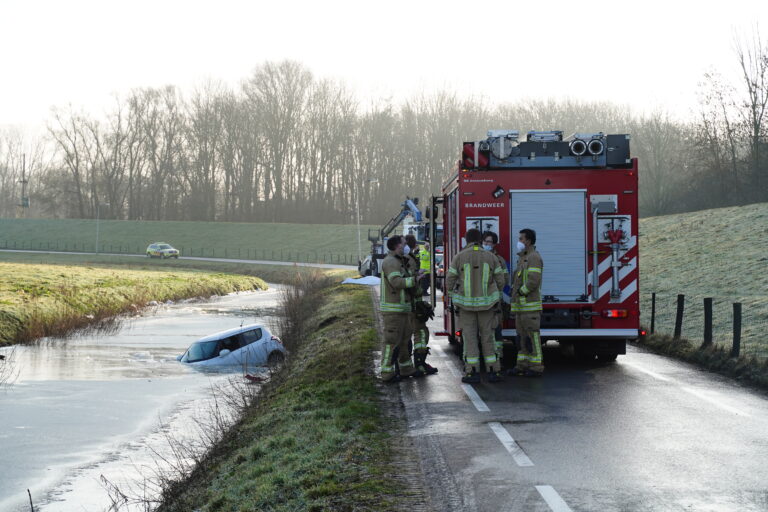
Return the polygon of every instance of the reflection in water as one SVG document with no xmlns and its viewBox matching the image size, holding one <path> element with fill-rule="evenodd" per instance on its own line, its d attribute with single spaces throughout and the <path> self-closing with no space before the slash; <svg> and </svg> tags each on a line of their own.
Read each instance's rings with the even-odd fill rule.
<svg viewBox="0 0 768 512">
<path fill-rule="evenodd" d="M 18 376 L 18 371 L 16 361 L 16 347 L 12 347 L 4 353 L 0 355 L 0 388 L 12 385 Z"/>
<path fill-rule="evenodd" d="M 67 338 L 48 338 L 30 345 L 0 348 L 7 362 L 12 353 L 17 376 L 13 386 L 6 386 L 0 397 L 0 511 L 29 511 L 26 489 L 31 489 L 37 511 L 102 511 L 109 506 L 108 498 L 99 481 L 99 474 L 122 474 L 134 465 L 140 467 L 151 462 L 152 456 L 146 445 L 153 436 L 178 435 L 196 424 L 193 415 L 211 396 L 211 389 L 233 375 L 220 373 L 228 371 L 241 375 L 240 367 L 204 371 L 181 364 L 175 360 L 193 341 L 209 334 L 239 326 L 242 321 L 275 325 L 273 318 L 254 316 L 253 311 L 269 311 L 276 304 L 279 288 L 263 292 L 235 294 L 212 301 L 161 306 L 153 314 L 124 319 L 115 333 L 87 332 Z"/>
</svg>

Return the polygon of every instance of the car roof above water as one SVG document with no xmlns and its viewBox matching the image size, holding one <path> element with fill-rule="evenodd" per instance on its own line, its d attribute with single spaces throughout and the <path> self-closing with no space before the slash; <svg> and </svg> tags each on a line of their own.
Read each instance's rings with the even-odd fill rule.
<svg viewBox="0 0 768 512">
<path fill-rule="evenodd" d="M 266 329 L 260 324 L 250 324 L 244 326 L 231 329 L 212 334 L 196 340 L 196 342 L 201 342 L 212 341 L 221 339 L 225 338 L 248 331 L 256 329 Z"/>
</svg>

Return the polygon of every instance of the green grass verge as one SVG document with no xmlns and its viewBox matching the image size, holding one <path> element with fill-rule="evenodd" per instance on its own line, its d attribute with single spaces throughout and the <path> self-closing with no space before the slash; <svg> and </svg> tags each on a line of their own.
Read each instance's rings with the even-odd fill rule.
<svg viewBox="0 0 768 512">
<path fill-rule="evenodd" d="M 391 457 L 391 420 L 386 417 L 371 366 L 371 352 L 378 344 L 369 289 L 337 285 L 323 291 L 323 305 L 309 317 L 311 335 L 294 350 L 283 383 L 264 389 L 261 397 L 202 466 L 198 467 L 189 479 L 170 491 L 160 511 L 309 511 L 332 510 L 337 511 L 400 510 L 391 498 L 397 491 Z"/>
<path fill-rule="evenodd" d="M 131 221 L 99 220 L 99 252 L 135 254 L 144 254 L 149 243 L 161 241 L 169 243 L 181 250 L 183 256 L 196 256 L 264 260 L 357 264 L 358 248 L 357 226 L 344 225 L 269 223 L 184 222 L 178 221 Z M 95 252 L 96 238 L 96 221 L 76 219 L 0 219 L 0 248 L 67 251 Z M 370 245 L 367 241 L 368 228 L 377 226 L 361 226 L 362 252 L 370 251 Z"/>
<path fill-rule="evenodd" d="M 266 289 L 268 285 L 261 279 L 254 276 L 214 273 L 192 269 L 117 269 L 104 266 L 87 265 L 39 264 L 0 262 L 0 345 L 26 341 L 44 336 L 59 335 L 106 320 L 122 313 L 137 310 L 151 301 L 164 301 L 199 296 L 221 295 L 237 291 Z"/>
<path fill-rule="evenodd" d="M 640 268 L 641 312 L 643 324 L 650 325 L 651 292 L 656 292 L 656 333 L 672 334 L 675 323 L 677 295 L 684 294 L 686 298 L 682 329 L 683 336 L 699 342 L 703 341 L 704 321 L 703 298 L 714 298 L 712 323 L 714 340 L 728 349 L 732 339 L 732 303 L 741 302 L 743 311 L 741 340 L 742 352 L 764 358 L 768 358 L 768 345 L 765 334 L 768 329 L 768 273 L 766 269 L 768 258 L 768 202 L 737 207 L 723 208 L 640 219 Z"/>
<path fill-rule="evenodd" d="M 738 380 L 742 382 L 768 391 L 768 360 L 752 356 L 730 357 L 730 350 L 721 345 L 714 344 L 703 348 L 701 343 L 691 341 L 683 338 L 677 339 L 667 335 L 653 334 L 640 339 L 637 344 L 647 348 L 656 353 L 665 355 L 697 365 L 703 368 Z"/>
</svg>

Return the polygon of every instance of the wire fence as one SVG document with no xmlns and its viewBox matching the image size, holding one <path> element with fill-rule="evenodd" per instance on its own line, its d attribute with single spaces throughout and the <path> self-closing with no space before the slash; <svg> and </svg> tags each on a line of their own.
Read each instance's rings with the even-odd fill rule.
<svg viewBox="0 0 768 512">
<path fill-rule="evenodd" d="M 710 297 L 693 294 L 680 295 L 669 293 L 649 293 L 641 295 L 641 322 L 650 333 L 663 334 L 685 338 L 694 342 L 704 343 L 707 337 L 714 344 L 723 347 L 734 355 L 751 356 L 764 361 L 768 358 L 768 297 L 740 297 L 738 303 L 733 299 Z M 711 300 L 711 320 L 707 321 L 707 309 L 705 299 Z M 682 311 L 678 314 L 680 301 L 682 296 Z"/>
<path fill-rule="evenodd" d="M 320 251 L 306 251 L 266 248 L 229 247 L 216 248 L 194 247 L 176 247 L 180 252 L 180 256 L 228 259 L 239 259 L 255 261 L 284 261 L 302 263 L 316 263 L 349 265 L 358 266 L 358 259 L 356 254 L 337 253 Z M 33 242 L 10 240 L 3 240 L 0 248 L 12 250 L 55 251 L 68 252 L 91 253 L 97 253 L 95 243 L 59 241 Z M 106 254 L 146 254 L 146 246 L 135 246 L 105 243 L 99 245 L 98 252 Z"/>
</svg>

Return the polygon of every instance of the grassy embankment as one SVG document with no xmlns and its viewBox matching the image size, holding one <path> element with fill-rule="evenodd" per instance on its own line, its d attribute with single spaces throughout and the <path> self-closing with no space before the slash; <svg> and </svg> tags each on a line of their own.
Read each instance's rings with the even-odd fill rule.
<svg viewBox="0 0 768 512">
<path fill-rule="evenodd" d="M 403 504 L 396 502 L 394 496 L 406 494 L 397 480 L 391 446 L 394 420 L 387 415 L 372 371 L 371 352 L 379 345 L 369 288 L 336 285 L 322 290 L 320 300 L 315 303 L 294 297 L 290 307 L 296 312 L 304 311 L 301 341 L 294 346 L 288 364 L 273 382 L 262 391 L 260 398 L 190 478 L 167 491 L 164 505 L 159 510 L 164 512 L 197 510 L 206 512 L 240 510 L 305 511 L 400 510 Z"/>
<path fill-rule="evenodd" d="M 91 266 L 48 264 L 0 263 L 0 345 L 26 341 L 45 336 L 65 334 L 73 330 L 95 324 L 123 313 L 136 311 L 151 301 L 164 301 L 199 296 L 221 295 L 237 291 L 265 289 L 267 284 L 259 277 L 219 273 L 211 273 L 189 269 L 178 269 L 173 271 L 152 269 L 119 269 Z"/>
<path fill-rule="evenodd" d="M 99 246 L 101 253 L 145 254 L 147 245 L 153 242 L 164 241 L 181 250 L 183 256 L 197 256 L 225 258 L 334 263 L 357 265 L 357 227 L 353 225 L 313 225 L 278 223 L 251 223 L 99 220 Z M 95 252 L 96 221 L 75 219 L 0 219 L 0 248 L 66 251 Z M 367 240 L 368 228 L 378 226 L 361 226 L 362 254 L 371 249 Z"/>
<path fill-rule="evenodd" d="M 724 208 L 642 219 L 640 223 L 641 275 L 641 310 L 643 325 L 650 326 L 650 293 L 657 292 L 656 334 L 641 342 L 656 351 L 674 356 L 764 387 L 768 386 L 768 202 L 740 207 Z M 741 302 L 743 306 L 742 358 L 729 358 L 732 340 L 732 302 Z M 714 298 L 713 329 L 714 347 L 700 348 L 703 336 L 703 297 Z M 670 335 L 674 327 L 676 294 L 686 294 L 686 304 L 682 333 L 685 340 L 673 340 Z"/>
</svg>

